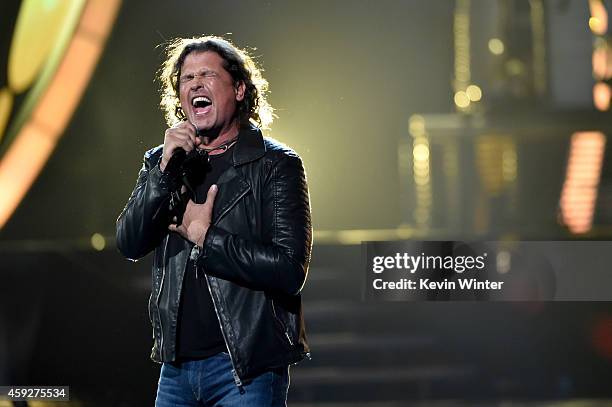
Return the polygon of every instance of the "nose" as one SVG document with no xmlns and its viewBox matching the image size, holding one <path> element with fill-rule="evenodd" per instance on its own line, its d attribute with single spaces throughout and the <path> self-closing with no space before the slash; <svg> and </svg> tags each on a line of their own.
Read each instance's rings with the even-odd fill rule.
<svg viewBox="0 0 612 407">
<path fill-rule="evenodd" d="M 191 86 L 191 90 L 196 90 L 200 89 L 203 85 L 202 84 L 202 80 L 200 76 L 196 76 L 192 81 Z"/>
</svg>

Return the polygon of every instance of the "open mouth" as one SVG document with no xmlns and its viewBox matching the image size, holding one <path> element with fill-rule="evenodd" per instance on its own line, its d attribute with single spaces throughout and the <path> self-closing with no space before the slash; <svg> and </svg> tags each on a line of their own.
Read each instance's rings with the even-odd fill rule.
<svg viewBox="0 0 612 407">
<path fill-rule="evenodd" d="M 192 105 L 194 109 L 194 111 L 196 115 L 200 114 L 204 114 L 211 110 L 212 103 L 211 101 L 208 97 L 204 96 L 197 96 L 192 99 Z"/>
</svg>

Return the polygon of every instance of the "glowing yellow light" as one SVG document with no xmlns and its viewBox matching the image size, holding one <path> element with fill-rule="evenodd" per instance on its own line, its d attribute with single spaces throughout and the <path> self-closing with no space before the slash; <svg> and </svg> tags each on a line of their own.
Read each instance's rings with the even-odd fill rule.
<svg viewBox="0 0 612 407">
<path fill-rule="evenodd" d="M 413 115 L 410 117 L 409 124 L 409 132 L 414 136 L 422 136 L 425 131 L 425 121 L 422 115 Z"/>
<path fill-rule="evenodd" d="M 418 168 L 415 166 L 414 170 L 415 176 L 420 177 L 429 177 L 429 166 L 425 166 L 420 168 Z"/>
<path fill-rule="evenodd" d="M 98 251 L 102 251 L 105 247 L 106 246 L 106 242 L 105 237 L 98 233 L 94 233 L 91 237 L 90 241 L 93 248 Z"/>
<path fill-rule="evenodd" d="M 593 33 L 597 33 L 596 34 L 601 32 L 601 26 L 602 24 L 600 20 L 594 17 L 590 17 L 588 23 L 589 27 Z"/>
<path fill-rule="evenodd" d="M 29 187 L 33 182 L 46 161 L 52 149 L 54 142 L 47 136 L 43 130 L 31 124 L 27 124 L 22 130 L 20 137 L 15 140 L 0 162 L 0 187 L 3 192 L 0 209 L 0 225 L 3 225 L 11 214 L 27 191 Z"/>
<path fill-rule="evenodd" d="M 475 102 L 480 101 L 482 97 L 482 90 L 476 85 L 469 85 L 466 90 L 466 93 L 471 102 Z"/>
<path fill-rule="evenodd" d="M 509 74 L 515 76 L 517 76 L 523 73 L 524 69 L 524 65 L 520 60 L 516 59 L 510 59 L 506 64 L 506 69 Z"/>
<path fill-rule="evenodd" d="M 598 79 L 606 79 L 608 72 L 608 62 L 609 54 L 608 50 L 606 46 L 600 46 L 595 49 L 592 55 L 593 75 Z"/>
<path fill-rule="evenodd" d="M 4 130 L 6 126 L 7 122 L 9 118 L 13 102 L 13 96 L 11 92 L 6 88 L 0 90 L 0 142 L 4 134 Z"/>
<path fill-rule="evenodd" d="M 502 158 L 502 163 L 503 175 L 504 181 L 511 182 L 515 181 L 517 177 L 517 158 L 516 149 L 513 143 L 506 143 L 503 153 Z"/>
<path fill-rule="evenodd" d="M 594 34 L 599 35 L 603 35 L 607 32 L 608 18 L 608 14 L 604 5 L 601 0 L 589 0 L 589 5 L 591 16 L 589 20 L 589 27 Z"/>
<path fill-rule="evenodd" d="M 605 83 L 599 82 L 594 85 L 593 90 L 593 98 L 595 107 L 600 111 L 604 111 L 608 110 L 610 106 L 611 92 L 610 86 Z"/>
<path fill-rule="evenodd" d="M 499 251 L 496 257 L 496 268 L 498 273 L 501 274 L 506 274 L 509 270 L 510 272 L 511 264 L 511 255 L 508 251 L 502 250 L 500 251 Z"/>
<path fill-rule="evenodd" d="M 486 192 L 491 196 L 497 196 L 502 193 L 505 182 L 513 182 L 516 177 L 516 151 L 514 143 L 509 135 L 486 134 L 478 137 L 475 144 L 476 152 L 476 160 L 478 172 Z"/>
<path fill-rule="evenodd" d="M 429 160 L 420 160 L 415 158 L 414 162 L 414 166 L 415 170 L 418 170 L 429 169 Z"/>
<path fill-rule="evenodd" d="M 466 92 L 464 91 L 459 91 L 455 93 L 454 97 L 454 101 L 456 105 L 460 108 L 467 108 L 470 104 L 470 100 Z"/>
<path fill-rule="evenodd" d="M 5 224 L 41 170 L 54 148 L 76 106 L 94 68 L 119 7 L 121 0 L 90 0 L 86 3 L 82 0 L 73 2 L 48 2 L 45 7 L 55 11 L 56 3 L 60 3 L 64 6 L 69 5 L 70 15 L 77 18 L 78 24 L 73 31 L 73 24 L 67 24 L 61 30 L 61 44 L 51 52 L 53 58 L 38 68 L 34 75 L 37 79 L 33 86 L 36 92 L 31 91 L 26 102 L 32 105 L 27 111 L 23 112 L 23 124 L 15 128 L 15 138 L 0 161 L 0 228 Z M 33 77 L 17 73 L 17 68 L 27 61 L 36 62 L 23 55 L 24 49 L 10 56 L 9 69 L 13 69 L 13 74 L 9 72 L 10 86 L 14 89 L 19 89 L 29 84 Z M 40 37 L 46 37 L 47 33 L 20 28 L 19 15 L 15 35 L 27 44 L 34 32 Z M 33 4 L 40 6 L 40 2 L 28 1 L 21 6 L 30 8 L 32 13 L 37 14 Z M 44 48 L 33 45 L 33 48 L 27 48 L 25 52 L 47 52 Z M 75 8 L 83 3 L 85 8 L 78 22 L 80 8 Z M 16 46 L 18 40 L 14 39 L 12 46 Z M 44 74 L 38 74 L 38 70 L 42 70 Z"/>
<path fill-rule="evenodd" d="M 560 199 L 561 219 L 573 233 L 584 233 L 591 230 L 597 196 L 597 190 L 599 185 L 606 140 L 605 135 L 600 132 L 577 132 L 572 136 L 565 180 Z"/>
<path fill-rule="evenodd" d="M 419 144 L 414 147 L 413 152 L 414 157 L 415 161 L 423 161 L 428 160 L 429 156 L 429 149 L 427 145 L 423 144 Z"/>
<path fill-rule="evenodd" d="M 39 0 L 23 0 L 17 20 L 9 54 L 8 75 L 9 87 L 16 93 L 20 93 L 31 85 L 55 45 L 66 32 L 72 30 L 72 26 L 69 22 L 73 13 L 78 12 L 83 6 L 83 0 L 48 2 L 42 8 Z"/>
<path fill-rule="evenodd" d="M 504 43 L 499 39 L 497 38 L 491 38 L 488 43 L 488 47 L 491 53 L 495 55 L 502 55 L 505 49 Z"/>
</svg>

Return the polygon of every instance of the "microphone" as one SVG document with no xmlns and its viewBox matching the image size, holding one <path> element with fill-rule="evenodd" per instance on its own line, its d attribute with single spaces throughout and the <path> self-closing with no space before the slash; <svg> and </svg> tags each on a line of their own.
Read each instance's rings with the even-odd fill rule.
<svg viewBox="0 0 612 407">
<path fill-rule="evenodd" d="M 176 177 L 183 178 L 185 177 L 184 171 L 181 171 L 185 161 L 188 157 L 192 157 L 195 150 L 194 150 L 188 155 L 186 151 L 182 148 L 176 148 L 166 166 L 165 171 L 168 171 L 175 179 Z M 193 123 L 189 121 L 189 122 L 193 127 L 195 129 L 196 137 L 202 137 L 203 135 L 201 130 Z"/>
<path fill-rule="evenodd" d="M 195 201 L 197 198 L 197 186 L 203 182 L 206 174 L 209 170 L 209 157 L 206 151 L 195 148 L 188 153 L 182 148 L 177 148 L 173 153 L 166 167 L 166 171 L 170 173 L 173 180 L 173 186 L 169 206 L 171 219 L 176 219 L 176 224 L 180 225 L 182 221 L 182 216 L 189 197 Z M 197 137 L 203 136 L 201 130 L 190 122 L 193 126 Z M 183 185 L 189 193 L 183 194 L 181 192 Z"/>
</svg>

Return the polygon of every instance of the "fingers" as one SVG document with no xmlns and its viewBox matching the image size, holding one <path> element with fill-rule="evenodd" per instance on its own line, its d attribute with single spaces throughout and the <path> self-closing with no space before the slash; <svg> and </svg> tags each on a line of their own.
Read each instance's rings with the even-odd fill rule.
<svg viewBox="0 0 612 407">
<path fill-rule="evenodd" d="M 195 132 L 191 125 L 185 125 L 184 122 L 172 128 L 166 130 L 165 139 L 169 144 L 172 143 L 175 148 L 179 147 L 184 149 L 188 152 L 193 149 L 196 141 Z"/>
<path fill-rule="evenodd" d="M 175 151 L 180 148 L 184 150 L 188 153 L 196 147 L 196 141 L 195 130 L 192 124 L 186 121 L 184 121 L 166 130 L 164 140 L 162 164 L 161 166 L 163 170 Z"/>
<path fill-rule="evenodd" d="M 203 142 L 201 138 L 199 136 L 197 127 L 191 122 L 187 120 L 186 122 L 189 123 L 190 127 L 193 129 L 194 139 L 194 144 L 196 148 L 200 146 Z"/>
<path fill-rule="evenodd" d="M 207 197 L 204 205 L 208 205 L 212 208 L 215 199 L 218 191 L 218 186 L 214 183 L 209 189 L 207 193 Z"/>
</svg>

